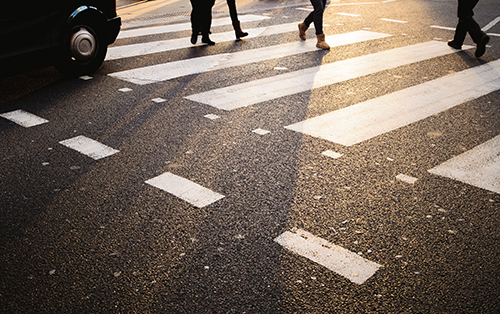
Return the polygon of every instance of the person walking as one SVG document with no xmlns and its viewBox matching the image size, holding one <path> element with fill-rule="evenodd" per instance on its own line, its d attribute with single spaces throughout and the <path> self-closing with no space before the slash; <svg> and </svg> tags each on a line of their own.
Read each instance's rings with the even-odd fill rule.
<svg viewBox="0 0 500 314">
<path fill-rule="evenodd" d="M 212 46 L 216 44 L 209 37 L 210 30 L 212 19 L 212 8 L 216 0 L 190 0 L 192 6 L 191 19 L 192 32 L 191 41 L 192 45 L 196 44 L 199 32 L 201 31 L 202 37 L 202 42 Z"/>
<path fill-rule="evenodd" d="M 235 33 L 237 39 L 248 36 L 248 32 L 243 32 L 241 28 L 240 21 L 238 20 L 235 0 L 227 0 L 227 4 L 229 8 L 230 15 L 232 23 Z"/>
<path fill-rule="evenodd" d="M 459 20 L 455 32 L 454 39 L 449 41 L 448 40 L 448 45 L 453 48 L 457 49 L 461 49 L 463 43 L 468 32 L 474 42 L 477 45 L 475 55 L 478 58 L 484 54 L 486 50 L 486 46 L 491 38 L 483 32 L 480 27 L 477 23 L 473 18 L 473 10 L 479 0 L 458 0 L 458 16 Z"/>
<path fill-rule="evenodd" d="M 326 42 L 325 39 L 325 35 L 323 32 L 323 16 L 324 10 L 326 6 L 326 0 L 310 0 L 313 6 L 314 10 L 306 17 L 304 21 L 298 25 L 299 31 L 299 36 L 302 40 L 306 40 L 306 31 L 310 25 L 313 21 L 317 38 L 317 42 L 316 47 L 326 50 L 331 48 Z"/>
</svg>

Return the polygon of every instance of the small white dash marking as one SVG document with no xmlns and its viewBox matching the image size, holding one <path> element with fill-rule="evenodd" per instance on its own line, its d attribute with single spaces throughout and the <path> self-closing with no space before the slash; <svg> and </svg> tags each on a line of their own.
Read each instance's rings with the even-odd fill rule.
<svg viewBox="0 0 500 314">
<path fill-rule="evenodd" d="M 85 80 L 90 80 L 94 78 L 90 76 L 89 76 L 81 76 L 80 79 Z"/>
<path fill-rule="evenodd" d="M 252 132 L 253 132 L 260 135 L 265 135 L 269 133 L 270 133 L 270 131 L 258 128 L 258 129 L 253 130 Z"/>
<path fill-rule="evenodd" d="M 359 17 L 361 15 L 357 14 L 347 13 L 337 12 L 339 13 L 335 13 L 338 15 L 347 16 L 355 17 Z"/>
<path fill-rule="evenodd" d="M 288 68 L 284 67 L 274 67 L 274 71 L 275 70 L 281 71 L 288 70 Z"/>
<path fill-rule="evenodd" d="M 322 152 L 322 154 L 331 158 L 335 159 L 339 158 L 343 156 L 344 155 L 330 150 L 325 150 L 327 151 Z"/>
<path fill-rule="evenodd" d="M 395 178 L 403 182 L 410 184 L 414 184 L 418 179 L 414 177 L 409 176 L 404 174 L 398 174 Z"/>
<path fill-rule="evenodd" d="M 429 27 L 432 27 L 430 28 L 440 29 L 444 30 L 455 31 L 455 28 L 450 27 L 446 27 L 433 25 Z"/>
<path fill-rule="evenodd" d="M 203 117 L 210 119 L 211 120 L 215 120 L 220 118 L 220 116 L 213 114 L 208 114 Z"/>
<path fill-rule="evenodd" d="M 287 249 L 295 253 L 307 258 L 348 279 L 352 282 L 361 285 L 383 266 L 368 260 L 355 253 L 313 235 L 301 229 L 294 229 L 290 232 L 288 230 L 273 240 Z"/>
<path fill-rule="evenodd" d="M 118 90 L 121 92 L 129 92 L 133 90 L 129 88 L 128 88 L 122 88 Z"/>
<path fill-rule="evenodd" d="M 409 22 L 406 21 L 396 20 L 392 19 L 382 18 L 380 20 L 384 21 L 397 23 L 401 23 L 404 24 Z"/>
<path fill-rule="evenodd" d="M 119 151 L 112 148 L 87 137 L 83 136 L 78 136 L 76 137 L 59 142 L 61 144 L 67 147 L 75 150 L 96 160 L 115 154 Z"/>
<path fill-rule="evenodd" d="M 189 180 L 168 172 L 144 182 L 169 193 L 199 208 L 201 208 L 211 204 L 223 198 L 224 196 L 199 185 Z"/>
<path fill-rule="evenodd" d="M 1 114 L 0 115 L 0 116 L 26 128 L 36 126 L 45 123 L 50 122 L 47 120 L 39 117 L 35 115 L 20 109 L 21 110 L 17 110 Z"/>
<path fill-rule="evenodd" d="M 154 102 L 159 103 L 166 102 L 166 99 L 160 98 L 155 98 L 151 100 Z"/>
</svg>

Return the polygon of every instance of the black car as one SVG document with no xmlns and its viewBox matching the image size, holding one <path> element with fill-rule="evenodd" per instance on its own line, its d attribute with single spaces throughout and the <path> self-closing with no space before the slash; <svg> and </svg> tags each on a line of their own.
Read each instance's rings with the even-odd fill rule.
<svg viewBox="0 0 500 314">
<path fill-rule="evenodd" d="M 99 68 L 104 60 L 108 45 L 114 42 L 120 30 L 121 21 L 116 12 L 116 0 L 13 0 L 1 5 L 0 14 L 0 64 L 3 73 L 31 61 L 44 62 L 53 65 L 61 72 L 68 75 L 75 75 L 90 74 Z"/>
</svg>

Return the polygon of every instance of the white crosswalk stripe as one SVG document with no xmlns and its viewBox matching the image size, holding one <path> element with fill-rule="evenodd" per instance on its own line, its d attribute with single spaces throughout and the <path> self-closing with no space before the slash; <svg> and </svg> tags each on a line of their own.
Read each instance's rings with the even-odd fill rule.
<svg viewBox="0 0 500 314">
<path fill-rule="evenodd" d="M 122 39 L 150 35 L 155 35 L 176 32 L 182 31 L 191 30 L 191 23 L 180 23 L 178 24 L 164 25 L 160 26 L 141 28 L 137 29 L 123 30 L 118 34 L 118 39 Z M 257 15 L 246 14 L 239 17 L 239 21 L 242 23 L 249 22 L 261 21 L 269 18 L 269 17 Z M 231 25 L 231 20 L 228 16 L 227 18 L 212 19 L 212 27 L 222 26 L 227 25 Z"/>
<path fill-rule="evenodd" d="M 108 74 L 110 76 L 141 85 L 168 80 L 179 77 L 210 71 L 223 69 L 246 64 L 280 58 L 317 50 L 317 48 L 314 41 L 303 41 L 249 50 L 228 54 L 213 55 L 191 59 L 177 61 L 119 72 Z M 358 31 L 337 35 L 327 36 L 326 41 L 330 43 L 331 47 L 335 47 L 388 37 L 391 35 L 365 31 Z"/>
<path fill-rule="evenodd" d="M 232 110 L 285 96 L 294 94 L 356 78 L 405 65 L 453 53 L 452 49 L 441 42 L 431 41 L 390 50 L 306 69 L 258 80 L 257 80 L 188 96 L 185 98 L 225 110 Z"/>
<path fill-rule="evenodd" d="M 484 189 L 500 194 L 500 135 L 480 145 L 429 170 L 430 173 L 456 180 Z"/>
<path fill-rule="evenodd" d="M 288 126 L 285 128 L 331 141 L 343 145 L 350 146 L 410 124 L 451 108 L 457 105 L 500 89 L 500 78 L 498 74 L 500 70 L 500 60 L 493 62 L 425 83 L 373 99 Z"/>
<path fill-rule="evenodd" d="M 120 46 L 110 47 L 105 60 L 113 60 L 157 53 L 187 48 L 194 46 L 190 42 L 190 38 L 181 38 L 176 39 L 135 44 Z M 250 34 L 247 39 L 255 37 L 279 34 L 295 31 L 299 22 L 294 22 L 292 23 L 249 29 L 245 30 Z M 211 34 L 211 39 L 216 42 L 226 42 L 235 40 L 234 30 L 230 32 Z"/>
</svg>

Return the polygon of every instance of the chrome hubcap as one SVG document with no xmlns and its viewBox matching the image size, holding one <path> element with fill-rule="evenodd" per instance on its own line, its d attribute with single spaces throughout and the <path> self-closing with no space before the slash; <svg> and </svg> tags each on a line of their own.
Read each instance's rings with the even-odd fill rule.
<svg viewBox="0 0 500 314">
<path fill-rule="evenodd" d="M 79 61 L 85 61 L 93 58 L 97 51 L 97 43 L 94 35 L 84 28 L 80 28 L 78 31 L 73 34 L 70 40 L 70 50 L 73 58 Z"/>
</svg>

